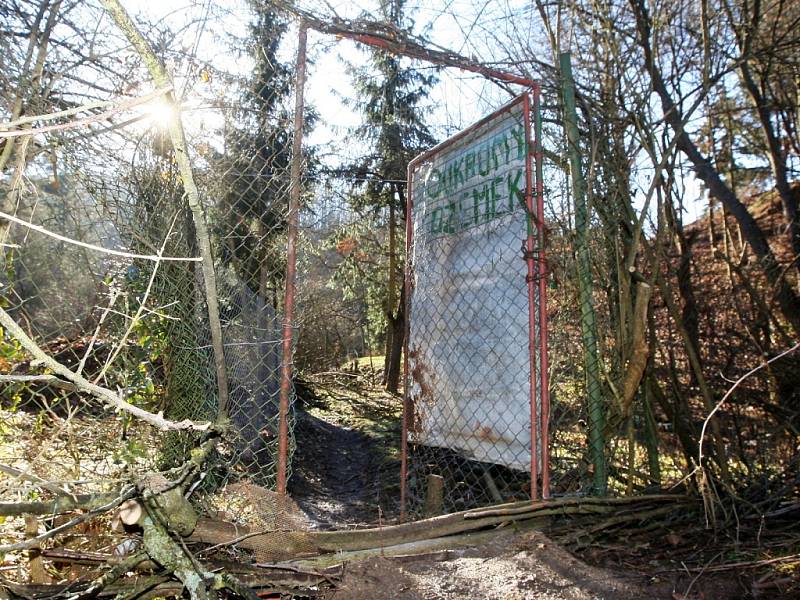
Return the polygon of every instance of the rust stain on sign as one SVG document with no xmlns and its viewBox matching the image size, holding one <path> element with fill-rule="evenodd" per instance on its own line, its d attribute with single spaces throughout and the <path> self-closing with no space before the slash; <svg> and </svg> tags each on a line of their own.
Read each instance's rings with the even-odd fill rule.
<svg viewBox="0 0 800 600">
<path fill-rule="evenodd" d="M 411 376 L 412 384 L 409 393 L 409 409 L 406 418 L 406 427 L 409 432 L 416 433 L 421 432 L 423 428 L 423 419 L 417 405 L 421 402 L 426 405 L 433 405 L 435 400 L 434 389 L 436 376 L 419 356 L 419 352 L 413 349 L 409 349 L 409 372 Z"/>
<path fill-rule="evenodd" d="M 434 383 L 436 378 L 435 375 L 424 362 L 420 359 L 419 354 L 416 350 L 409 350 L 409 357 L 411 365 L 410 371 L 412 380 L 419 388 L 419 392 L 418 396 L 419 400 L 430 403 L 434 403 Z"/>
<path fill-rule="evenodd" d="M 408 311 L 407 403 L 415 402 L 414 427 L 409 429 L 411 443 L 449 449 L 476 460 L 528 471 L 531 463 L 531 428 L 532 398 L 536 393 L 531 366 L 532 329 L 529 316 L 537 300 L 529 298 L 530 287 L 526 282 L 527 263 L 519 260 L 520 241 L 530 238 L 525 200 L 532 190 L 527 95 L 523 94 L 506 106 L 411 163 L 407 240 L 410 266 L 407 284 L 413 283 Z"/>
<path fill-rule="evenodd" d="M 483 441 L 496 442 L 504 441 L 503 436 L 498 434 L 493 430 L 491 426 L 487 425 L 483 425 L 478 421 L 475 426 L 475 434 L 477 438 Z"/>
</svg>

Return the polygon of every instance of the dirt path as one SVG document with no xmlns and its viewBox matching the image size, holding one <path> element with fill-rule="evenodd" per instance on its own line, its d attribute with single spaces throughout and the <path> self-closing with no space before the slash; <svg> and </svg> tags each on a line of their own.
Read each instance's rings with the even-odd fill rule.
<svg viewBox="0 0 800 600">
<path fill-rule="evenodd" d="M 592 548 L 577 557 L 538 532 L 505 536 L 504 541 L 428 555 L 388 559 L 379 558 L 347 564 L 342 584 L 324 597 L 339 599 L 397 599 L 444 600 L 470 598 L 506 600 L 551 600 L 638 599 L 693 600 L 741 598 L 747 588 L 730 573 L 698 577 L 664 550 L 665 542 L 658 539 L 632 546 L 621 544 L 618 550 L 598 546 L 595 557 Z M 327 529 L 386 524 L 397 514 L 399 490 L 399 467 L 398 463 L 400 400 L 356 378 L 340 377 L 300 387 L 295 434 L 303 443 L 296 448 L 289 492 L 317 528 Z M 697 563 L 697 548 L 687 550 Z"/>
<path fill-rule="evenodd" d="M 375 490 L 377 478 L 376 467 L 372 458 L 372 442 L 367 435 L 339 424 L 327 422 L 302 410 L 297 416 L 296 432 L 297 438 L 313 442 L 297 448 L 293 462 L 293 472 L 289 492 L 299 505 L 320 528 L 332 528 L 338 526 L 348 526 L 375 521 L 378 517 L 375 499 Z"/>
<path fill-rule="evenodd" d="M 295 437 L 304 442 L 296 448 L 292 463 L 293 472 L 288 491 L 317 527 L 323 529 L 382 523 L 387 517 L 387 508 L 397 504 L 396 490 L 387 489 L 387 481 L 398 477 L 398 469 L 390 457 L 398 447 L 399 399 L 376 389 L 353 389 L 337 381 L 328 381 L 323 387 L 300 387 Z"/>
</svg>

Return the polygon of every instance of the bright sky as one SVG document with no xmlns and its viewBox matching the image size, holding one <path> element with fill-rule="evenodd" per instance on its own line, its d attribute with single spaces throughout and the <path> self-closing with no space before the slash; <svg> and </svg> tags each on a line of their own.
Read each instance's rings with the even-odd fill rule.
<svg viewBox="0 0 800 600">
<path fill-rule="evenodd" d="M 532 10 L 530 3 L 520 0 L 408 0 L 407 9 L 413 16 L 416 30 L 434 43 L 485 62 L 495 61 L 491 48 L 496 47 L 495 36 L 521 40 L 526 44 L 533 44 L 537 33 L 530 30 L 534 21 L 526 12 Z M 359 123 L 359 117 L 341 100 L 351 95 L 351 85 L 346 64 L 362 65 L 367 59 L 367 51 L 360 44 L 309 31 L 309 65 L 305 100 L 315 108 L 322 119 L 307 137 L 307 142 L 317 147 L 321 156 L 332 165 L 345 160 L 362 149 L 346 138 L 348 130 Z M 190 27 L 184 32 L 186 50 L 196 52 L 199 60 L 223 71 L 238 72 L 245 76 L 250 63 L 246 56 L 237 56 L 230 51 L 230 38 L 246 36 L 250 13 L 244 0 L 158 0 L 123 0 L 123 4 L 134 14 L 140 14 L 151 22 L 167 22 L 175 29 L 180 29 L 193 19 L 198 20 L 212 6 L 210 23 L 202 28 Z M 439 82 L 431 92 L 429 120 L 438 139 L 443 140 L 509 100 L 508 94 L 482 77 L 450 68 L 440 71 Z M 357 18 L 369 9 L 374 10 L 376 0 L 329 0 L 321 10 L 319 0 L 306 0 L 307 8 L 316 13 L 322 10 L 334 10 L 342 18 Z M 706 209 L 703 202 L 688 202 L 700 195 L 696 180 L 689 178 L 687 184 L 687 222 L 694 220 Z M 195 109 L 185 113 L 185 120 L 206 130 L 213 129 L 218 122 L 212 111 Z M 296 36 L 294 28 L 286 36 L 282 56 L 284 61 L 293 63 L 296 49 Z M 188 95 L 189 106 L 207 104 L 207 100 Z M 214 16 L 214 10 L 225 14 Z"/>
<path fill-rule="evenodd" d="M 349 147 L 342 141 L 348 130 L 359 123 L 359 117 L 341 100 L 351 94 L 350 78 L 347 72 L 347 64 L 363 65 L 368 56 L 363 46 L 348 40 L 337 40 L 332 36 L 310 31 L 309 36 L 309 65 L 305 99 L 321 116 L 320 122 L 307 138 L 309 143 L 319 147 L 322 155 L 328 154 L 334 162 L 336 156 L 346 155 Z M 443 139 L 507 101 L 509 95 L 481 77 L 453 69 L 440 71 L 439 80 L 429 99 L 430 111 L 429 118 L 437 138 Z M 475 27 L 470 22 L 485 8 L 470 0 L 450 0 L 446 11 L 435 0 L 413 0 L 407 8 L 413 13 L 417 28 L 429 38 L 443 46 L 474 55 L 480 52 L 476 44 L 464 42 Z M 185 33 L 186 43 L 195 49 L 199 60 L 208 62 L 218 69 L 246 73 L 247 60 L 233 55 L 226 48 L 220 30 L 231 36 L 245 36 L 250 15 L 244 0 L 235 0 L 223 3 L 211 1 L 213 5 L 224 5 L 226 14 L 201 30 L 191 28 Z M 146 18 L 150 22 L 166 22 L 176 29 L 203 15 L 207 3 L 188 0 L 122 0 L 127 9 Z M 330 2 L 329 6 L 341 17 L 354 18 L 375 7 L 375 2 L 368 0 Z M 296 45 L 295 29 L 287 34 L 282 52 L 283 61 L 293 62 Z M 206 113 L 202 118 L 211 123 L 214 119 Z M 200 111 L 191 111 L 197 118 Z M 193 104 L 192 98 L 188 97 L 189 106 Z"/>
</svg>

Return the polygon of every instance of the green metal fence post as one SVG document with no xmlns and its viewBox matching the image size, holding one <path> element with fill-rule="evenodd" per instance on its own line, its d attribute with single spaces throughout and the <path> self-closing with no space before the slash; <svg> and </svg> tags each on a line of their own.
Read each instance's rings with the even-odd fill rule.
<svg viewBox="0 0 800 600">
<path fill-rule="evenodd" d="M 593 492 L 597 495 L 605 495 L 607 490 L 607 473 L 604 436 L 605 418 L 605 404 L 601 384 L 600 369 L 598 353 L 596 321 L 592 295 L 591 261 L 588 240 L 590 222 L 587 205 L 587 185 L 583 175 L 579 146 L 579 138 L 575 98 L 575 85 L 572 73 L 570 53 L 561 53 L 559 59 L 560 65 L 565 129 L 575 206 L 576 254 L 582 337 L 584 349 L 584 362 L 588 402 L 590 455 L 594 469 L 593 480 Z"/>
</svg>

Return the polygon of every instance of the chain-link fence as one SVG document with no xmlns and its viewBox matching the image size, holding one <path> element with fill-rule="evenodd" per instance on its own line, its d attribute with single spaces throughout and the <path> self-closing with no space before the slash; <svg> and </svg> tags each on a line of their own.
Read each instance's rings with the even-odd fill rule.
<svg viewBox="0 0 800 600">
<path fill-rule="evenodd" d="M 247 71 L 232 67 L 227 54 L 205 60 L 187 49 L 186 38 L 203 33 L 199 17 L 188 34 L 169 38 L 167 29 L 151 31 L 161 56 L 179 74 L 174 91 L 156 90 L 137 56 L 122 46 L 101 8 L 88 3 L 58 15 L 59 6 L 51 6 L 54 22 L 104 23 L 96 51 L 102 46 L 104 56 L 70 74 L 66 67 L 74 56 L 64 44 L 53 49 L 46 67 L 69 74 L 63 86 L 43 91 L 30 84 L 31 67 L 24 62 L 25 45 L 9 49 L 7 75 L 15 85 L 4 89 L 5 106 L 22 105 L 29 118 L 10 110 L 0 138 L 2 204 L 0 306 L 47 358 L 136 407 L 173 421 L 218 422 L 222 438 L 205 478 L 210 490 L 241 479 L 269 488 L 275 486 L 284 313 L 292 125 L 293 76 L 256 51 L 262 41 L 287 25 L 266 9 L 242 9 L 239 18 L 253 28 Z M 3 483 L 0 496 L 11 499 L 35 490 L 19 483 L 36 479 L 92 482 L 77 490 L 93 491 L 149 470 L 175 467 L 185 462 L 206 433 L 181 431 L 153 432 L 128 413 L 99 405 L 85 387 L 55 376 L 52 364 L 31 353 L 6 325 L 1 337 L 3 435 L 2 463 L 21 476 Z M 194 181 L 199 191 L 200 215 L 210 241 L 228 395 L 222 422 L 209 303 L 209 275 L 203 271 L 197 216 L 168 128 L 176 117 L 183 121 Z M 113 92 L 109 101 L 83 79 L 102 81 L 90 68 L 102 73 Z M 290 413 L 288 454 L 293 451 Z M 219 38 L 216 47 L 231 52 Z M 206 45 L 203 54 L 218 54 Z"/>
<path fill-rule="evenodd" d="M 37 22 L 39 3 L 20 2 L 20 16 L 0 11 L 9 31 L 37 23 L 43 36 L 4 38 L 3 125 L 0 131 L 0 241 L 2 252 L 0 307 L 45 356 L 35 355 L 6 324 L 0 342 L 3 427 L 2 463 L 14 474 L 0 491 L 8 499 L 43 493 L 30 478 L 80 483 L 76 491 L 93 491 L 184 462 L 205 432 L 157 432 L 129 414 L 98 403 L 85 390 L 53 370 L 55 363 L 137 407 L 170 420 L 217 421 L 220 412 L 219 375 L 227 377 L 226 422 L 206 479 L 209 490 L 240 480 L 275 487 L 282 377 L 293 395 L 283 367 L 293 97 L 296 75 L 285 58 L 294 50 L 287 21 L 260 3 L 187 9 L 187 29 L 180 35 L 161 23 L 148 24 L 146 35 L 175 76 L 173 89 L 156 88 L 144 66 L 98 4 L 78 3 L 53 21 L 62 25 L 101 23 L 92 60 L 60 38 L 42 64 L 31 59 L 45 42 L 49 7 Z M 530 112 L 522 99 L 420 158 L 411 168 L 407 294 L 407 383 L 403 479 L 406 507 L 416 515 L 552 494 L 602 492 L 593 480 L 608 479 L 610 493 L 635 493 L 661 481 L 681 480 L 696 453 L 697 431 L 712 397 L 699 398 L 678 330 L 681 306 L 662 306 L 659 296 L 680 298 L 681 290 L 654 292 L 648 370 L 630 412 L 619 411 L 618 392 L 630 355 L 633 272 L 620 261 L 631 246 L 631 216 L 611 202 L 594 201 L 576 224 L 564 148 L 548 157 L 548 177 L 541 174 L 541 136 L 535 92 Z M 339 167 L 326 186 L 309 180 L 315 157 L 306 158 L 299 258 L 298 364 L 312 373 L 337 370 L 358 358 L 389 354 L 387 320 L 399 317 L 402 244 L 403 214 L 399 191 L 393 205 L 359 205 L 357 189 Z M 589 389 L 601 390 L 605 427 L 589 418 L 581 310 L 593 303 L 597 309 L 597 372 Z M 173 98 L 178 98 L 199 205 L 195 207 L 168 128 L 176 113 Z M 593 288 L 581 296 L 576 279 L 576 228 L 585 232 Z M 554 131 L 549 148 L 563 145 L 557 87 L 549 85 L 547 109 Z M 637 258 L 637 277 L 651 279 L 655 268 L 669 269 L 671 257 L 645 234 L 641 244 L 664 257 L 663 268 Z M 211 244 L 211 273 L 204 271 L 196 208 Z M 592 443 L 609 470 L 599 475 L 587 434 L 592 428 L 604 434 Z M 719 434 L 719 456 L 737 435 L 733 421 Z M 241 25 L 233 41 L 222 37 L 220 23 Z M 726 327 L 738 332 L 739 309 L 728 311 Z M 552 361 L 545 355 L 547 322 L 552 334 Z M 219 321 L 223 364 L 214 339 L 215 319 Z M 726 374 L 734 355 L 714 367 Z M 218 309 L 209 309 L 209 280 Z M 728 376 L 714 375 L 719 391 Z"/>
<path fill-rule="evenodd" d="M 411 512 L 448 512 L 488 503 L 538 496 L 540 473 L 547 488 L 547 457 L 542 455 L 542 418 L 547 423 L 548 395 L 542 393 L 542 364 L 546 370 L 546 343 L 540 325 L 546 317 L 541 301 L 543 268 L 540 244 L 541 204 L 534 200 L 530 98 L 525 94 L 488 118 L 415 160 L 410 169 L 412 224 L 409 230 L 410 325 L 407 349 L 407 390 L 404 429 L 406 458 L 405 487 Z"/>
<path fill-rule="evenodd" d="M 27 115 L 45 115 L 28 121 L 13 112 L 3 146 L 3 308 L 52 359 L 137 405 L 172 420 L 216 421 L 220 413 L 213 316 L 219 317 L 228 395 L 224 439 L 206 477 L 210 489 L 242 479 L 270 488 L 275 486 L 285 300 L 294 73 L 276 54 L 287 21 L 262 5 L 221 8 L 212 2 L 207 14 L 190 10 L 186 33 L 180 36 L 158 23 L 148 29 L 148 37 L 176 76 L 175 90 L 155 89 L 139 58 L 127 49 L 99 6 L 82 5 L 76 22 L 105 22 L 100 42 L 104 55 L 48 96 L 26 87 L 25 47 L 11 49 L 8 73 L 16 73 L 17 88 L 6 88 L 5 105 L 14 107 L 19 93 Z M 419 515 L 441 477 L 444 510 L 547 494 L 551 447 L 557 477 L 575 472 L 582 483 L 554 487 L 560 491 L 582 488 L 585 472 L 585 410 L 573 392 L 555 397 L 553 444 L 548 444 L 548 388 L 558 391 L 562 352 L 550 366 L 544 354 L 545 293 L 543 192 L 540 153 L 530 142 L 538 110 L 529 111 L 526 96 L 451 144 L 434 151 L 414 167 L 408 318 L 405 493 L 408 508 Z M 299 363 L 312 372 L 338 369 L 353 358 L 383 353 L 388 295 L 398 304 L 403 249 L 389 250 L 392 227 L 398 240 L 405 222 L 399 210 L 355 208 L 343 179 L 309 197 L 300 222 Z M 21 427 L 36 426 L 38 454 L 8 444 L 6 462 L 14 469 L 43 476 L 49 467 L 65 464 L 64 447 L 72 447 L 76 473 L 90 471 L 104 485 L 153 468 L 171 468 L 185 461 L 204 433 L 154 433 L 122 412 L 97 408 L 84 393 L 66 388 L 6 330 L 2 341 L 3 399 L 11 438 Z M 175 114 L 170 97 L 178 96 L 193 173 L 211 245 L 217 314 L 209 314 L 209 278 L 202 265 L 201 233 L 167 126 Z M 103 429 L 114 458 L 91 466 L 76 448 L 81 430 Z M 231 46 L 211 25 L 232 20 L 245 24 Z M 51 71 L 69 73 L 70 50 L 53 50 Z M 85 85 L 85 81 L 108 81 L 106 94 Z M 564 386 L 576 386 L 573 366 Z M 233 64 L 236 55 L 246 56 L 246 66 Z M 557 334 L 574 343 L 570 331 Z"/>
</svg>

